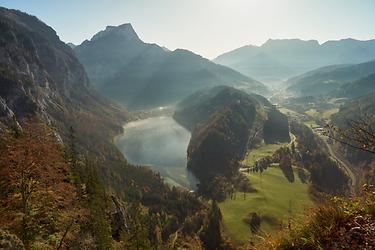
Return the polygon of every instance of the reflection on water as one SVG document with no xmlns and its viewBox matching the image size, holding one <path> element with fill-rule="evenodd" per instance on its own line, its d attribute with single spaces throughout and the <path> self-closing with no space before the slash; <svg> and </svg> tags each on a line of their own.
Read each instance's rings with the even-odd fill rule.
<svg viewBox="0 0 375 250">
<path fill-rule="evenodd" d="M 117 140 L 117 144 L 121 151 L 130 163 L 135 164 L 151 166 L 155 171 L 159 171 L 164 177 L 166 181 L 172 184 L 184 186 L 195 190 L 197 182 L 193 175 L 186 170 L 186 154 L 187 148 L 190 138 L 190 132 L 181 126 L 171 117 L 162 116 L 144 119 L 128 123 L 124 127 L 124 134 Z"/>
</svg>

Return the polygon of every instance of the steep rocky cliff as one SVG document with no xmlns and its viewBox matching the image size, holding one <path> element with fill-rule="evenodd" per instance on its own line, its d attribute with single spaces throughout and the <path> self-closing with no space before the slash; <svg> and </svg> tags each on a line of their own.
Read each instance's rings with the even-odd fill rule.
<svg viewBox="0 0 375 250">
<path fill-rule="evenodd" d="M 55 130 L 58 140 L 65 143 L 69 142 L 71 127 L 75 132 L 79 150 L 96 158 L 100 167 L 103 162 L 111 164 L 116 159 L 124 160 L 112 143 L 112 137 L 122 131 L 121 123 L 126 119 L 126 111 L 101 97 L 92 89 L 84 69 L 76 58 L 71 48 L 60 40 L 55 31 L 35 17 L 26 14 L 19 11 L 0 8 L 0 116 L 1 122 L 7 125 L 16 125 L 25 118 L 31 116 L 36 116 Z M 100 173 L 102 177 L 109 176 L 109 168 L 102 167 Z"/>
</svg>

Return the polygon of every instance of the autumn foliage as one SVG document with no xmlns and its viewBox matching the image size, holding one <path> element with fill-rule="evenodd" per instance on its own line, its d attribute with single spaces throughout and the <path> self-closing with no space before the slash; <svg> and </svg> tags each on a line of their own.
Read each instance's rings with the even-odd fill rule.
<svg viewBox="0 0 375 250">
<path fill-rule="evenodd" d="M 70 170 L 64 159 L 60 146 L 56 142 L 56 137 L 54 133 L 36 119 L 29 119 L 22 124 L 22 131 L 8 130 L 3 130 L 0 141 L 0 213 L 2 218 L 0 222 L 0 228 L 7 230 L 17 235 L 23 242 L 27 248 L 32 244 L 36 244 L 45 249 L 63 247 L 62 240 L 73 240 L 77 229 L 77 221 L 82 220 L 86 217 L 86 210 L 82 208 L 78 202 L 76 188 L 70 181 Z"/>
</svg>

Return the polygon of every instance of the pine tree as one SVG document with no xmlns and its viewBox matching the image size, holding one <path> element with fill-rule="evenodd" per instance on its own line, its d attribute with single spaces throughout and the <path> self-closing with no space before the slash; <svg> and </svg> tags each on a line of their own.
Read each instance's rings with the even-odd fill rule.
<svg viewBox="0 0 375 250">
<path fill-rule="evenodd" d="M 110 227 L 105 214 L 106 202 L 103 188 L 101 184 L 94 168 L 90 163 L 87 163 L 86 168 L 87 175 L 86 184 L 88 199 L 88 205 L 90 212 L 91 223 L 90 224 L 91 230 L 94 234 L 97 247 L 99 249 L 107 250 L 112 248 L 112 241 Z"/>
<path fill-rule="evenodd" d="M 206 220 L 201 234 L 201 238 L 204 244 L 207 249 L 221 249 L 222 241 L 222 215 L 219 207 L 217 202 L 214 200 L 208 212 Z"/>
<path fill-rule="evenodd" d="M 148 228 L 149 235 L 148 237 L 152 245 L 152 249 L 156 249 L 154 250 L 160 249 L 161 246 L 163 242 L 162 237 L 160 217 L 158 213 L 152 212 L 151 213 L 149 209 L 149 213 L 146 217 Z"/>
<path fill-rule="evenodd" d="M 128 210 L 129 214 L 129 230 L 122 233 L 121 238 L 123 245 L 124 249 L 144 250 L 148 250 L 151 246 L 150 242 L 148 238 L 148 230 L 141 211 L 141 205 L 137 203 L 133 203 Z"/>
</svg>

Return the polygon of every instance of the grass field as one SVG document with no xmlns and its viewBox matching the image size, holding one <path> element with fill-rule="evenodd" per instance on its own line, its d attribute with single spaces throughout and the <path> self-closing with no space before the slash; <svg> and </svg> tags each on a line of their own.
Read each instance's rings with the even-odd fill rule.
<svg viewBox="0 0 375 250">
<path fill-rule="evenodd" d="M 258 148 L 253 149 L 247 153 L 244 160 L 243 161 L 244 164 L 248 166 L 253 166 L 256 161 L 264 157 L 268 156 L 272 156 L 273 153 L 283 145 L 288 145 L 288 143 L 282 144 L 266 144 L 262 143 Z"/>
<path fill-rule="evenodd" d="M 299 116 L 300 114 L 295 111 L 292 110 L 284 107 L 280 107 L 282 108 L 279 108 L 279 111 L 284 114 L 287 115 L 295 116 Z"/>
<path fill-rule="evenodd" d="M 333 114 L 337 113 L 339 110 L 338 108 L 331 108 L 333 109 L 329 109 L 323 112 L 322 117 L 324 119 L 325 119 L 329 120 Z"/>
<path fill-rule="evenodd" d="M 312 109 L 306 111 L 305 113 L 315 119 L 319 119 L 321 117 L 321 113 L 316 110 L 317 109 L 312 108 Z"/>
<path fill-rule="evenodd" d="M 305 112 L 308 115 L 314 118 L 315 119 L 322 119 L 329 120 L 331 116 L 339 111 L 339 109 L 337 108 L 331 108 L 333 109 L 328 109 L 323 112 L 319 112 L 315 109 L 311 109 Z"/>
<path fill-rule="evenodd" d="M 310 120 L 303 122 L 306 126 L 314 128 L 316 127 L 320 127 L 319 126 L 314 120 Z"/>
<path fill-rule="evenodd" d="M 285 225 L 292 216 L 295 219 L 305 211 L 305 208 L 312 206 L 312 202 L 308 195 L 308 184 L 302 182 L 298 177 L 297 170 L 294 171 L 295 179 L 294 183 L 289 183 L 277 165 L 270 167 L 262 173 L 252 173 L 248 174 L 252 186 L 256 188 L 258 192 L 252 193 L 247 193 L 244 200 L 244 193 L 236 193 L 236 199 L 228 199 L 220 204 L 220 206 L 226 231 L 237 243 L 246 242 L 251 236 L 250 227 L 242 221 L 251 212 L 255 212 L 264 218 L 261 223 L 260 231 L 264 233 L 271 234 L 279 229 L 282 223 Z"/>
<path fill-rule="evenodd" d="M 275 151 L 281 147 L 290 145 L 289 144 L 289 143 L 272 144 L 268 144 L 262 143 L 258 148 L 252 149 L 248 151 L 242 163 L 248 166 L 253 166 L 254 163 L 258 160 L 264 157 L 268 156 L 272 156 Z M 293 135 L 290 136 L 293 137 Z"/>
</svg>

